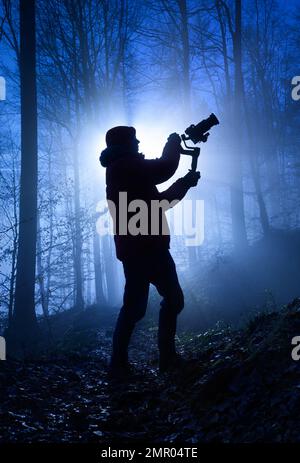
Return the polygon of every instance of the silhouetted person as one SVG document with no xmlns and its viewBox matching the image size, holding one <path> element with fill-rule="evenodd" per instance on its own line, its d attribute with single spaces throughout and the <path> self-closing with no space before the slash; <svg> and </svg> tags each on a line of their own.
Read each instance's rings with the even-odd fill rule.
<svg viewBox="0 0 300 463">
<path fill-rule="evenodd" d="M 115 241 L 117 258 L 122 261 L 126 280 L 123 303 L 116 325 L 113 337 L 113 347 L 110 368 L 111 374 L 127 374 L 130 370 L 130 365 L 128 361 L 128 348 L 131 336 L 136 323 L 144 317 L 146 310 L 150 282 L 156 287 L 159 293 L 163 297 L 159 317 L 158 343 L 159 351 L 159 370 L 163 372 L 176 365 L 179 359 L 175 349 L 176 320 L 178 315 L 184 307 L 184 296 L 178 280 L 175 264 L 170 254 L 169 249 L 170 238 L 169 234 L 162 234 L 163 224 L 167 222 L 163 211 L 160 216 L 159 234 L 151 235 L 151 201 L 166 199 L 170 201 L 182 199 L 191 186 L 196 186 L 200 176 L 200 172 L 191 172 L 171 185 L 166 191 L 160 193 L 155 185 L 165 182 L 175 173 L 180 160 L 181 140 L 179 135 L 175 133 L 170 135 L 164 149 L 160 159 L 146 160 L 138 149 L 139 141 L 136 137 L 136 132 L 133 127 L 119 126 L 109 130 L 106 135 L 107 148 L 101 153 L 100 162 L 106 168 L 107 199 L 112 201 L 116 206 L 116 214 L 114 218 Z M 126 192 L 128 205 L 132 200 L 143 200 L 148 205 L 149 235 L 124 233 L 119 222 L 119 192 Z M 138 210 L 133 213 L 128 213 L 128 221 Z"/>
</svg>

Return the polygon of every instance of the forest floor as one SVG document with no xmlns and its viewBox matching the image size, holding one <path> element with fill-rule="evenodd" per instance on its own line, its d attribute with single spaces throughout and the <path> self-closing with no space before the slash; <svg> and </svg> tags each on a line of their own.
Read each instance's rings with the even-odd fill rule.
<svg viewBox="0 0 300 463">
<path fill-rule="evenodd" d="M 37 360 L 24 362 L 9 360 L 0 362 L 0 442 L 90 442 L 107 443 L 168 442 L 202 443 L 211 442 L 300 442 L 299 410 L 300 406 L 300 363 L 291 359 L 292 338 L 300 334 L 300 298 L 276 312 L 260 314 L 251 320 L 244 329 L 237 331 L 218 323 L 214 328 L 202 333 L 189 333 L 179 332 L 177 342 L 180 352 L 188 361 L 185 367 L 176 373 L 160 375 L 157 370 L 156 326 L 146 323 L 139 325 L 132 341 L 131 356 L 137 372 L 125 382 L 112 382 L 108 380 L 107 370 L 114 319 L 95 323 L 95 310 L 89 309 L 72 321 L 68 330 L 55 341 L 56 345 Z M 54 323 L 59 327 L 71 316 L 61 314 Z"/>
</svg>

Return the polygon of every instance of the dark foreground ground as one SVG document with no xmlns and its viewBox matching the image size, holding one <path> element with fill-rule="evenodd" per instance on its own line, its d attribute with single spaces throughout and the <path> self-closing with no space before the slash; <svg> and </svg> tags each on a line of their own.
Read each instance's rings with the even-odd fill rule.
<svg viewBox="0 0 300 463">
<path fill-rule="evenodd" d="M 37 361 L 32 362 L 0 361 L 0 442 L 65 442 L 134 443 L 138 441 L 199 443 L 208 442 L 300 442 L 300 363 L 291 359 L 291 339 L 300 333 L 300 300 L 298 299 L 276 313 L 262 314 L 253 319 L 243 330 L 234 331 L 219 324 L 214 329 L 197 334 L 179 333 L 177 341 L 179 349 L 186 359 L 190 359 L 186 367 L 176 374 L 157 375 L 156 327 L 145 324 L 137 330 L 132 345 L 131 356 L 135 364 L 137 373 L 128 382 L 116 384 L 108 381 L 106 367 L 110 351 L 113 320 L 103 322 L 98 329 L 93 309 L 72 320 L 69 328 L 61 333 L 49 352 Z M 62 319 L 53 320 L 54 332 L 62 323 Z"/>
</svg>

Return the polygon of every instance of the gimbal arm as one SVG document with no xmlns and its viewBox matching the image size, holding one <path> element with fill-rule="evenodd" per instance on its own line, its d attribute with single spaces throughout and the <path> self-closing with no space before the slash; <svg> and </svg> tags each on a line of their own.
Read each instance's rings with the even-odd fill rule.
<svg viewBox="0 0 300 463">
<path fill-rule="evenodd" d="M 193 147 L 187 146 L 186 141 L 188 138 L 184 135 L 182 135 L 181 138 L 183 142 L 186 149 L 184 149 L 182 148 L 180 152 L 181 154 L 193 156 L 192 157 L 191 171 L 196 172 L 197 168 L 198 156 L 199 158 L 200 152 L 200 148 L 198 147 Z"/>
</svg>

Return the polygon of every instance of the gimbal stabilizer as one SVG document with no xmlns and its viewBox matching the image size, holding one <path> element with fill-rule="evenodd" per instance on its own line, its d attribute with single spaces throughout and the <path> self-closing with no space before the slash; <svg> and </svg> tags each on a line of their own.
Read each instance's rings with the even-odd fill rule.
<svg viewBox="0 0 300 463">
<path fill-rule="evenodd" d="M 195 144 L 202 142 L 206 142 L 209 135 L 208 131 L 215 125 L 219 125 L 219 121 L 216 116 L 212 113 L 208 118 L 203 120 L 196 125 L 193 124 L 186 129 L 184 134 L 180 135 L 186 149 L 181 149 L 181 154 L 193 156 L 192 157 L 191 171 L 196 171 L 197 167 L 198 158 L 200 154 L 200 147 L 192 147 L 187 145 L 185 141 L 191 140 Z"/>
</svg>

